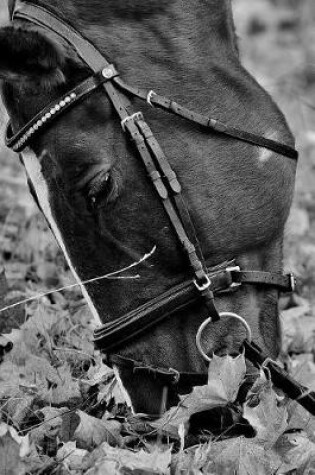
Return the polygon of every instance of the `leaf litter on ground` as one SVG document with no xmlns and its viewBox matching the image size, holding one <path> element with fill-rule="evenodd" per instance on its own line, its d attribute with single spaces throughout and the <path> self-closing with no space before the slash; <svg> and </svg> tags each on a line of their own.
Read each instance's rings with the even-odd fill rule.
<svg viewBox="0 0 315 475">
<path fill-rule="evenodd" d="M 192 416 L 217 408 L 227 408 L 235 403 L 240 387 L 244 381 L 246 372 L 245 358 L 242 354 L 235 358 L 229 356 L 221 357 L 215 356 L 209 366 L 208 381 L 206 385 L 193 388 L 192 393 L 181 396 L 178 406 L 170 408 L 161 418 L 154 422 L 149 422 L 147 432 L 139 433 L 134 430 L 141 421 L 137 416 L 124 421 L 115 419 L 115 411 L 111 412 L 110 405 L 123 403 L 123 397 L 118 388 L 112 370 L 105 365 L 99 352 L 87 348 L 85 343 L 80 344 L 77 333 L 81 331 L 80 320 L 63 310 L 57 318 L 47 303 L 37 308 L 20 329 L 15 331 L 15 348 L 5 356 L 0 368 L 1 418 L 7 429 L 0 442 L 7 454 L 5 460 L 8 467 L 16 463 L 20 473 L 36 474 L 41 466 L 58 467 L 76 475 L 141 473 L 146 474 L 192 473 L 209 474 L 234 473 L 241 474 L 261 474 L 288 473 L 291 469 L 301 470 L 312 465 L 314 456 L 314 445 L 307 432 L 314 425 L 301 416 L 294 418 L 285 398 L 277 393 L 262 371 L 241 409 L 243 417 L 256 433 L 253 438 L 239 437 L 222 439 L 209 436 L 209 442 L 185 449 L 185 442 Z M 11 429 L 27 437 L 33 453 L 17 457 L 19 443 L 7 435 Z M 82 326 L 84 338 L 91 342 L 92 334 L 87 316 Z M 152 433 L 163 434 L 151 447 L 145 442 L 148 433 L 152 444 Z M 125 427 L 133 429 L 133 441 L 137 440 L 136 445 L 129 448 L 130 434 Z M 179 450 L 165 439 L 165 435 L 175 442 L 181 441 Z M 292 430 L 297 431 L 294 439 L 290 436 Z M 80 362 L 79 373 L 75 354 Z M 304 367 L 303 382 L 307 375 Z M 306 450 L 309 455 L 301 456 Z M 55 347 L 60 350 L 56 356 Z"/>
</svg>

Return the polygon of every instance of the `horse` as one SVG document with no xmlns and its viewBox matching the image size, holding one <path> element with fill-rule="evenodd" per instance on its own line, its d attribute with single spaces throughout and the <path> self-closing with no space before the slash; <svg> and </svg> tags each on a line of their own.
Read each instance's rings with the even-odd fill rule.
<svg viewBox="0 0 315 475">
<path fill-rule="evenodd" d="M 107 338 L 108 345 L 117 343 L 120 358 L 114 359 L 117 376 L 136 412 L 158 414 L 165 385 L 159 376 L 184 373 L 207 375 L 207 362 L 201 357 L 195 342 L 196 333 L 214 307 L 211 283 L 219 276 L 241 275 L 242 268 L 261 277 L 255 282 L 246 281 L 230 283 L 215 298 L 216 316 L 227 316 L 205 328 L 200 341 L 205 354 L 238 354 L 245 337 L 242 322 L 232 317 L 239 314 L 250 328 L 256 343 L 273 359 L 279 354 L 281 334 L 278 312 L 279 287 L 268 276 L 281 276 L 283 235 L 293 196 L 296 166 L 293 137 L 282 113 L 269 95 L 241 65 L 230 0 L 169 1 L 165 0 L 31 0 L 9 0 L 10 23 L 0 28 L 0 72 L 2 96 L 11 120 L 7 144 L 17 134 L 16 147 L 26 171 L 32 192 L 83 291 L 95 321 L 114 330 L 127 315 L 136 320 L 142 314 L 135 332 L 126 327 L 123 339 Z M 153 138 L 139 133 L 143 115 L 164 153 L 160 154 L 180 185 L 185 218 L 193 244 L 190 248 L 205 280 L 198 283 L 176 234 L 176 225 L 164 211 L 159 194 L 149 182 L 146 168 L 139 158 L 135 145 L 126 139 L 122 129 L 138 128 L 131 137 L 139 139 L 139 149 Z M 56 30 L 60 22 L 91 47 L 108 62 L 96 79 L 101 83 L 81 100 L 75 99 L 80 84 L 90 85 L 91 69 L 71 40 Z M 192 298 L 183 305 L 174 305 L 169 319 L 159 313 L 160 307 L 173 299 L 173 288 L 181 296 L 184 289 L 206 295 L 205 299 Z M 117 95 L 128 110 L 132 105 L 132 113 L 119 121 L 109 93 L 105 95 L 103 86 Z M 50 27 L 23 14 L 28 5 L 52 17 L 57 26 Z M 183 110 L 193 111 L 189 117 L 212 117 L 210 130 L 193 120 L 186 120 Z M 126 89 L 123 81 L 133 86 L 134 90 L 147 89 L 146 103 Z M 167 406 L 173 404 L 184 389 L 171 390 Z M 181 112 L 181 117 L 168 114 L 156 105 L 167 104 L 172 113 Z M 155 312 L 155 321 L 148 323 L 146 308 Z M 164 181 L 166 174 L 154 169 L 153 175 Z M 152 166 L 153 147 L 147 155 Z M 235 130 L 245 131 L 243 135 L 233 136 Z M 76 107 L 67 107 L 73 98 Z M 169 204 L 174 209 L 175 194 Z M 171 97 L 169 103 L 160 97 Z M 59 109 L 68 108 L 63 115 Z"/>
</svg>

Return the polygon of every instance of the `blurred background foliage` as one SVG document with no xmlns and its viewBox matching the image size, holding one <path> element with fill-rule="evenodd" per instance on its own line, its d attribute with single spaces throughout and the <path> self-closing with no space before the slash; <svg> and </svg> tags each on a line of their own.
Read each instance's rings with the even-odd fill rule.
<svg viewBox="0 0 315 475">
<path fill-rule="evenodd" d="M 315 307 L 315 132 L 315 0 L 232 0 L 242 62 L 262 86 L 267 89 L 283 111 L 295 135 L 300 155 L 298 168 L 294 206 L 287 226 L 285 244 L 285 266 L 286 270 L 295 272 L 301 279 L 301 295 L 310 302 L 308 316 L 312 315 Z M 22 280 L 29 276 L 30 281 L 48 285 L 58 283 L 57 272 L 54 271 L 54 264 L 49 267 L 46 263 L 62 262 L 59 252 L 46 229 L 44 219 L 39 216 L 26 187 L 23 171 L 16 155 L 7 150 L 0 139 L 0 262 L 5 264 L 9 281 Z M 1 0 L 0 9 L 0 23 L 7 21 L 6 0 Z M 6 121 L 5 110 L 0 106 L 1 124 L 2 130 Z"/>
</svg>

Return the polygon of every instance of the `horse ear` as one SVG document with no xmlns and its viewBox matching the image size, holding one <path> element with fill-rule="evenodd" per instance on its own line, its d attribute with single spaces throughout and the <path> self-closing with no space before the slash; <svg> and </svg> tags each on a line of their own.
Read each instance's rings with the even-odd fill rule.
<svg viewBox="0 0 315 475">
<path fill-rule="evenodd" d="M 43 83 L 57 84 L 62 83 L 64 79 L 62 68 L 65 62 L 65 56 L 62 50 L 53 40 L 36 30 L 14 25 L 0 28 L 0 78 L 10 83 L 31 83 L 35 81 L 37 84 Z"/>
</svg>

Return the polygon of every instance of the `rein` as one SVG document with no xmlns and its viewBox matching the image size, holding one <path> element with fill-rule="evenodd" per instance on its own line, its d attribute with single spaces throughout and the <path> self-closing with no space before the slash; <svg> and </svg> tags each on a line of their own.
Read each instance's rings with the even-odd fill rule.
<svg viewBox="0 0 315 475">
<path fill-rule="evenodd" d="M 179 310 L 199 301 L 207 308 L 213 323 L 221 318 L 214 305 L 214 296 L 224 292 L 236 291 L 243 284 L 270 286 L 284 292 L 292 292 L 295 287 L 295 280 L 292 274 L 284 275 L 277 273 L 247 270 L 242 270 L 232 261 L 208 270 L 189 212 L 181 191 L 181 186 L 164 153 L 145 120 L 142 113 L 133 111 L 128 96 L 136 97 L 146 101 L 149 105 L 159 108 L 196 124 L 212 133 L 219 134 L 265 148 L 294 160 L 298 158 L 298 152 L 289 146 L 227 125 L 211 117 L 204 116 L 150 90 L 149 91 L 130 86 L 121 79 L 114 65 L 109 63 L 99 51 L 74 28 L 44 8 L 25 1 L 18 0 L 11 19 L 25 20 L 51 31 L 72 46 L 81 59 L 94 72 L 91 76 L 56 101 L 49 104 L 19 130 L 14 130 L 12 123 L 8 124 L 6 135 L 6 145 L 19 153 L 61 115 L 98 89 L 103 88 L 119 117 L 122 129 L 132 141 L 166 212 L 187 262 L 187 280 L 141 306 L 111 322 L 106 323 L 96 330 L 94 336 L 96 345 L 106 354 L 109 363 L 130 368 L 132 372 L 140 372 L 162 379 L 164 385 L 196 385 L 205 384 L 207 380 L 207 373 L 180 373 L 174 369 L 152 367 L 119 355 L 109 355 L 113 350 L 117 350 Z M 276 385 L 280 386 L 285 391 L 315 415 L 315 394 L 309 393 L 305 396 L 305 389 L 285 374 L 286 381 L 293 381 L 295 392 L 286 387 L 278 373 L 284 371 L 269 360 L 266 364 Z M 260 368 L 266 359 L 258 347 L 247 339 L 244 344 L 247 358 Z"/>
</svg>

